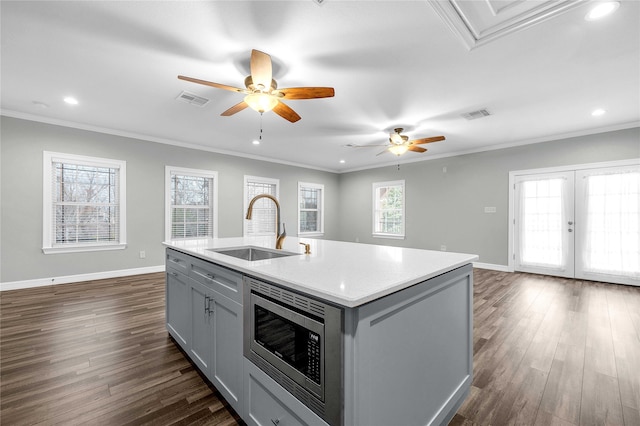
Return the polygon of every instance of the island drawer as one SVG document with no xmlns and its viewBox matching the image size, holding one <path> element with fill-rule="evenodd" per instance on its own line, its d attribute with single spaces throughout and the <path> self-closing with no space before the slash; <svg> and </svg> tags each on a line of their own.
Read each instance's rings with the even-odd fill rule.
<svg viewBox="0 0 640 426">
<path fill-rule="evenodd" d="M 257 426 L 273 425 L 282 426 L 305 426 L 309 425 L 328 426 L 324 421 L 273 380 L 265 373 L 251 362 L 245 358 L 245 419 L 248 425 Z"/>
<path fill-rule="evenodd" d="M 236 272 L 203 260 L 191 258 L 189 276 L 196 281 L 238 303 L 242 304 L 242 275 Z"/>
<path fill-rule="evenodd" d="M 168 273 L 170 269 L 183 273 L 185 275 L 189 274 L 191 263 L 191 257 L 187 255 L 172 249 L 166 249 L 166 268 Z"/>
</svg>

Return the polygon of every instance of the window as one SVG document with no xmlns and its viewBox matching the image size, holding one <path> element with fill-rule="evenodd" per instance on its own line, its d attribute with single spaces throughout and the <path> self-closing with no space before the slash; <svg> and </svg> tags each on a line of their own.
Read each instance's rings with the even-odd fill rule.
<svg viewBox="0 0 640 426">
<path fill-rule="evenodd" d="M 324 186 L 320 184 L 298 182 L 298 235 L 313 236 L 319 236 L 323 234 L 324 214 L 323 216 L 324 202 Z"/>
<path fill-rule="evenodd" d="M 165 188 L 166 192 L 165 199 L 165 240 L 171 240 L 193 238 L 207 238 L 217 236 L 217 172 L 213 171 L 179 168 L 166 165 L 165 176 Z"/>
<path fill-rule="evenodd" d="M 243 228 L 244 236 L 250 236 L 275 235 L 276 231 L 275 225 L 276 217 L 276 204 L 267 198 L 263 198 L 256 201 L 253 207 L 252 220 L 244 220 L 244 226 Z M 244 214 L 246 214 L 249 203 L 254 197 L 260 194 L 268 194 L 278 198 L 278 194 L 279 180 L 252 176 L 245 176 L 244 189 Z"/>
<path fill-rule="evenodd" d="M 44 254 L 101 250 L 124 249 L 126 246 L 126 216 L 125 212 L 126 188 L 126 162 L 122 161 L 44 151 L 43 156 L 43 250 Z"/>
<path fill-rule="evenodd" d="M 400 181 L 373 183 L 373 237 L 398 238 L 404 238 L 405 230 L 405 217 L 404 179 Z"/>
</svg>

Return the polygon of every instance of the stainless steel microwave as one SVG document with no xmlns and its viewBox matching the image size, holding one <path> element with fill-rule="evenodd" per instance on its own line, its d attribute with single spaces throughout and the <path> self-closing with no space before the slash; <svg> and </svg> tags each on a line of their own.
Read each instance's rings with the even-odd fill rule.
<svg viewBox="0 0 640 426">
<path fill-rule="evenodd" d="M 342 356 L 343 310 L 337 307 L 259 280 L 244 276 L 244 355 L 293 395 L 332 426 L 341 424 L 342 378 Z"/>
</svg>

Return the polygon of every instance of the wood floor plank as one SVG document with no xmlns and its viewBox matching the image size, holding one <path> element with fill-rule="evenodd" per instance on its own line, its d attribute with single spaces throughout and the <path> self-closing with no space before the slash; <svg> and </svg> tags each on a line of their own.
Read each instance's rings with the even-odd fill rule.
<svg viewBox="0 0 640 426">
<path fill-rule="evenodd" d="M 197 370 L 166 332 L 164 312 L 165 303 L 164 273 L 0 292 L 0 418 L 3 425 L 202 425 L 235 426 L 244 424 L 212 385 Z M 543 426 L 620 425 L 640 425 L 640 318 L 640 288 L 518 273 L 509 273 L 475 269 L 474 274 L 474 379 L 469 396 L 449 424 L 455 426 L 522 425 Z"/>
</svg>

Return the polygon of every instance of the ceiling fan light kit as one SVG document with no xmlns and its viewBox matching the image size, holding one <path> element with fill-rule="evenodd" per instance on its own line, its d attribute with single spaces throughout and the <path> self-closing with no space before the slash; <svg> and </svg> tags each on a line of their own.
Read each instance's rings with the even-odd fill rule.
<svg viewBox="0 0 640 426">
<path fill-rule="evenodd" d="M 266 93 L 261 93 L 252 93 L 245 96 L 244 102 L 248 104 L 250 108 L 262 114 L 262 113 L 267 112 L 273 110 L 278 103 L 278 99 L 274 96 L 270 94 Z"/>
<path fill-rule="evenodd" d="M 398 144 L 400 145 L 395 145 L 388 148 L 389 151 L 393 154 L 397 156 L 400 156 L 405 153 L 409 150 L 409 146 L 404 144 Z"/>
</svg>

